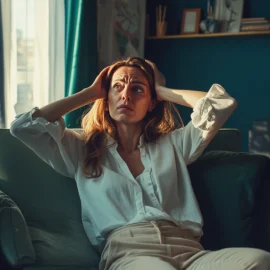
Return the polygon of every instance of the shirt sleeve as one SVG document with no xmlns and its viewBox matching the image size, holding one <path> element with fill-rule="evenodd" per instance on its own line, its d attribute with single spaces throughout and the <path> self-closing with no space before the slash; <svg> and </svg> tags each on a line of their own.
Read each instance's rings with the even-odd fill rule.
<svg viewBox="0 0 270 270">
<path fill-rule="evenodd" d="M 191 120 L 184 128 L 177 129 L 170 134 L 171 140 L 178 151 L 181 151 L 187 165 L 196 160 L 202 153 L 207 146 L 235 109 L 237 106 L 236 100 L 228 94 L 222 86 L 218 84 L 213 84 L 205 97 L 198 100 L 193 109 L 191 116 Z"/>
<path fill-rule="evenodd" d="M 74 178 L 78 165 L 79 157 L 82 152 L 83 143 L 79 138 L 79 134 L 76 134 L 74 130 L 67 129 L 63 118 L 60 119 L 54 122 L 50 122 L 41 116 L 34 119 L 32 117 L 33 112 L 37 110 L 37 107 L 29 112 L 18 115 L 11 125 L 10 132 L 11 134 L 19 139 L 43 160 L 55 170 L 61 174 L 68 177 Z"/>
</svg>

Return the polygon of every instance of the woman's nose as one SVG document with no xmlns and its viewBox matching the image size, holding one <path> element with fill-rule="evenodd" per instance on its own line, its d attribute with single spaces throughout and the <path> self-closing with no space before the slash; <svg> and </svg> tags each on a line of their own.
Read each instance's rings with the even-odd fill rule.
<svg viewBox="0 0 270 270">
<path fill-rule="evenodd" d="M 129 85 L 127 85 L 123 91 L 122 94 L 122 98 L 123 100 L 127 100 L 130 101 L 131 99 L 131 94 L 130 96 L 131 93 Z"/>
</svg>

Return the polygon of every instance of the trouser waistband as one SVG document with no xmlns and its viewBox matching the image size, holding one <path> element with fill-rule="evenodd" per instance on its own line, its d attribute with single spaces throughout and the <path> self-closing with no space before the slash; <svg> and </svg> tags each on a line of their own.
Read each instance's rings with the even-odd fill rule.
<svg viewBox="0 0 270 270">
<path fill-rule="evenodd" d="M 141 222 L 125 225 L 118 228 L 109 233 L 107 240 L 108 240 L 114 237 L 118 234 L 125 231 L 133 228 L 137 228 L 141 226 L 147 226 L 155 228 L 159 234 L 159 235 L 163 234 L 167 234 L 167 230 L 163 231 L 164 226 L 169 226 L 173 228 L 174 234 L 181 236 L 186 236 L 189 238 L 193 238 L 195 237 L 194 232 L 188 229 L 184 229 L 179 226 L 172 221 L 168 220 L 154 220 L 156 221 L 151 221 Z M 169 235 L 170 233 L 171 229 L 169 227 Z"/>
</svg>

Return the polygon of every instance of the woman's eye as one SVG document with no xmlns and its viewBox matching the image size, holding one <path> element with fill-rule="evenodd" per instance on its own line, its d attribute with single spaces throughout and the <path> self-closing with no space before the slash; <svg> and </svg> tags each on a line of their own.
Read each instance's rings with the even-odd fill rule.
<svg viewBox="0 0 270 270">
<path fill-rule="evenodd" d="M 140 87 L 135 87 L 137 86 L 133 87 L 133 91 L 137 93 L 142 93 L 143 91 L 144 90 Z"/>
<path fill-rule="evenodd" d="M 119 90 L 121 87 L 121 85 L 119 84 L 117 84 L 113 86 L 114 91 L 115 90 Z"/>
</svg>

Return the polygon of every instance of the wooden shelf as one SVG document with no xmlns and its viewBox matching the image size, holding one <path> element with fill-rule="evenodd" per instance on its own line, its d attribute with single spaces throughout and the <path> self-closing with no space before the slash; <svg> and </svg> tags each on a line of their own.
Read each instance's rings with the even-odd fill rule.
<svg viewBox="0 0 270 270">
<path fill-rule="evenodd" d="M 146 39 L 170 39 L 189 38 L 210 38 L 217 37 L 236 36 L 241 36 L 260 35 L 270 35 L 270 31 L 249 31 L 247 32 L 227 32 L 221 33 L 203 34 L 193 34 L 175 35 L 169 35 L 157 37 L 158 36 L 151 36 Z"/>
</svg>

